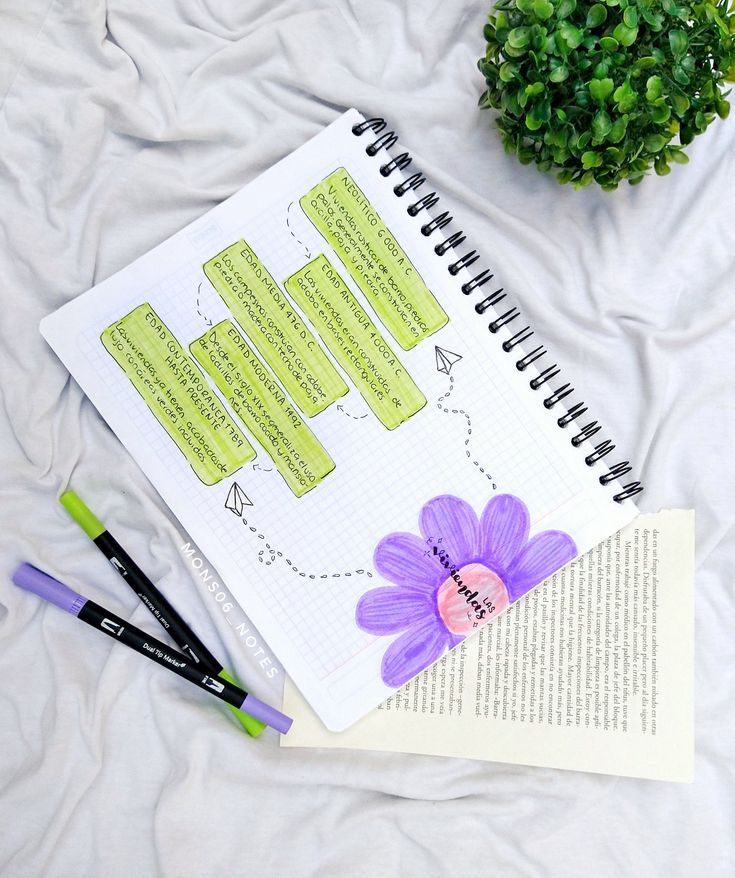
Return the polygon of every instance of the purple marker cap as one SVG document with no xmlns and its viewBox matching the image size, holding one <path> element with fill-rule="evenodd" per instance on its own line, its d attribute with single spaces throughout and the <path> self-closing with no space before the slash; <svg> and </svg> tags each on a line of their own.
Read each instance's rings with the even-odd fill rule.
<svg viewBox="0 0 735 878">
<path fill-rule="evenodd" d="M 291 718 L 277 710 L 264 703 L 252 695 L 248 695 L 242 704 L 240 709 L 283 734 L 288 732 L 293 722 Z"/>
<path fill-rule="evenodd" d="M 19 566 L 12 576 L 12 580 L 16 586 L 33 593 L 73 615 L 78 616 L 87 599 L 59 581 L 31 565 L 24 563 Z"/>
</svg>

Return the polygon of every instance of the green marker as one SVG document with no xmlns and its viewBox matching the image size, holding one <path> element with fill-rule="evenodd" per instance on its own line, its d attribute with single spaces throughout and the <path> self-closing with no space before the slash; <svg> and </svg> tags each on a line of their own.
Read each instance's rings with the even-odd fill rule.
<svg viewBox="0 0 735 878">
<path fill-rule="evenodd" d="M 102 523 L 78 496 L 71 489 L 61 495 L 60 502 L 71 516 L 99 549 L 118 573 L 124 579 L 172 638 L 182 651 L 211 676 L 218 676 L 235 686 L 239 684 L 218 662 L 166 598 L 139 568 L 113 536 L 107 531 Z M 248 733 L 254 737 L 258 737 L 267 725 L 229 704 L 230 709 Z"/>
</svg>

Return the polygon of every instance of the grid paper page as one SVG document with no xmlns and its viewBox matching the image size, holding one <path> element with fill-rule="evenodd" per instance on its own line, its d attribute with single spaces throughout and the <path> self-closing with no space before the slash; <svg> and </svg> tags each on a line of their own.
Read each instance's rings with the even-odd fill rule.
<svg viewBox="0 0 735 878">
<path fill-rule="evenodd" d="M 441 232 L 428 239 L 419 232 L 426 215 L 412 218 L 405 213 L 412 196 L 397 199 L 392 190 L 402 175 L 381 176 L 382 159 L 364 153 L 371 136 L 356 137 L 350 129 L 363 118 L 354 110 L 207 215 L 42 322 L 42 332 L 219 573 L 328 728 L 345 728 L 389 695 L 395 687 L 389 659 L 393 637 L 360 622 L 360 606 L 369 607 L 371 590 L 394 585 L 376 566 L 376 547 L 402 533 L 423 539 L 418 520 L 431 509 L 447 509 L 447 495 L 479 519 L 491 499 L 507 494 L 528 513 L 531 542 L 541 531 L 561 534 L 576 554 L 586 551 L 631 520 L 636 510 L 630 500 L 618 505 L 598 482 L 604 463 L 588 468 L 555 423 L 559 410 L 546 411 L 528 384 L 534 369 L 519 372 L 500 344 L 509 335 L 487 333 L 488 318 L 473 310 L 479 296 L 463 296 L 459 287 L 471 277 L 464 269 L 452 278 L 433 248 Z M 234 293 L 219 290 L 204 268 L 239 241 L 235 255 L 257 254 L 258 265 L 221 269 L 223 278 L 239 271 L 272 279 L 285 321 L 298 328 L 290 343 L 261 307 L 258 328 L 250 325 Z M 343 241 L 365 241 L 370 233 L 372 253 L 382 247 L 398 273 L 410 261 L 418 305 L 399 313 L 405 294 L 386 287 L 373 300 Z M 319 356 L 311 385 L 337 388 L 315 415 L 300 411 L 293 394 L 282 393 L 286 375 L 272 350 L 278 345 Z M 450 559 L 490 602 L 493 614 L 503 610 L 507 589 L 480 559 L 479 535 L 476 556 Z M 330 237 L 311 205 L 327 213 L 328 196 L 308 193 L 338 191 L 337 178 L 346 180 L 346 194 L 362 207 Z M 442 652 L 467 633 L 455 619 L 457 595 L 442 584 L 443 606 L 433 605 Z M 167 362 L 190 357 L 150 382 L 152 358 L 148 346 L 160 345 Z M 220 450 L 205 461 L 186 459 L 182 436 L 201 453 L 219 435 Z M 292 485 L 319 460 L 328 461 L 298 497 Z M 358 369 L 346 349 L 368 351 L 378 365 Z M 260 380 L 254 391 L 240 379 L 248 359 Z M 251 392 L 260 396 L 260 421 L 254 421 L 256 404 L 237 409 Z M 363 232 L 360 225 L 375 214 L 380 232 Z M 436 548 L 458 545 L 437 530 Z M 262 425 L 280 422 L 280 440 Z M 272 392 L 265 416 L 261 410 L 266 387 Z M 137 362 L 139 388 L 127 371 Z M 396 412 L 399 423 L 390 430 L 384 422 Z M 415 339 L 404 338 L 412 319 Z M 215 421 L 226 425 L 205 436 Z M 285 475 L 286 457 L 296 472 Z M 256 455 L 245 463 L 248 444 Z"/>
</svg>

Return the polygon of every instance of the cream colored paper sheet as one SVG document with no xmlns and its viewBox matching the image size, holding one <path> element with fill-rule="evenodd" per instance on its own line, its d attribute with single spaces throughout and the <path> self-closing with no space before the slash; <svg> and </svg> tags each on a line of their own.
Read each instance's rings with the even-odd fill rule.
<svg viewBox="0 0 735 878">
<path fill-rule="evenodd" d="M 694 512 L 686 510 L 667 510 L 639 516 L 632 524 L 562 570 L 495 621 L 406 686 L 345 733 L 328 733 L 288 680 L 284 696 L 284 711 L 296 718 L 290 735 L 281 739 L 282 746 L 343 747 L 451 756 L 677 781 L 693 780 L 693 628 Z"/>
</svg>

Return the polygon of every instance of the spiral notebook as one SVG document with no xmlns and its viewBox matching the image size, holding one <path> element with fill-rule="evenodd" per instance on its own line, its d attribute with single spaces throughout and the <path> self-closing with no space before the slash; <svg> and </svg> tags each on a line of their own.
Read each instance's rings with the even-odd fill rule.
<svg viewBox="0 0 735 878">
<path fill-rule="evenodd" d="M 40 330 L 206 556 L 328 729 L 344 729 L 561 567 L 634 519 L 640 482 L 626 480 L 629 464 L 610 460 L 614 447 L 545 352 L 519 309 L 522 298 L 497 288 L 491 267 L 486 267 L 384 122 L 350 111 L 227 200 L 122 270 L 44 319 Z"/>
</svg>

